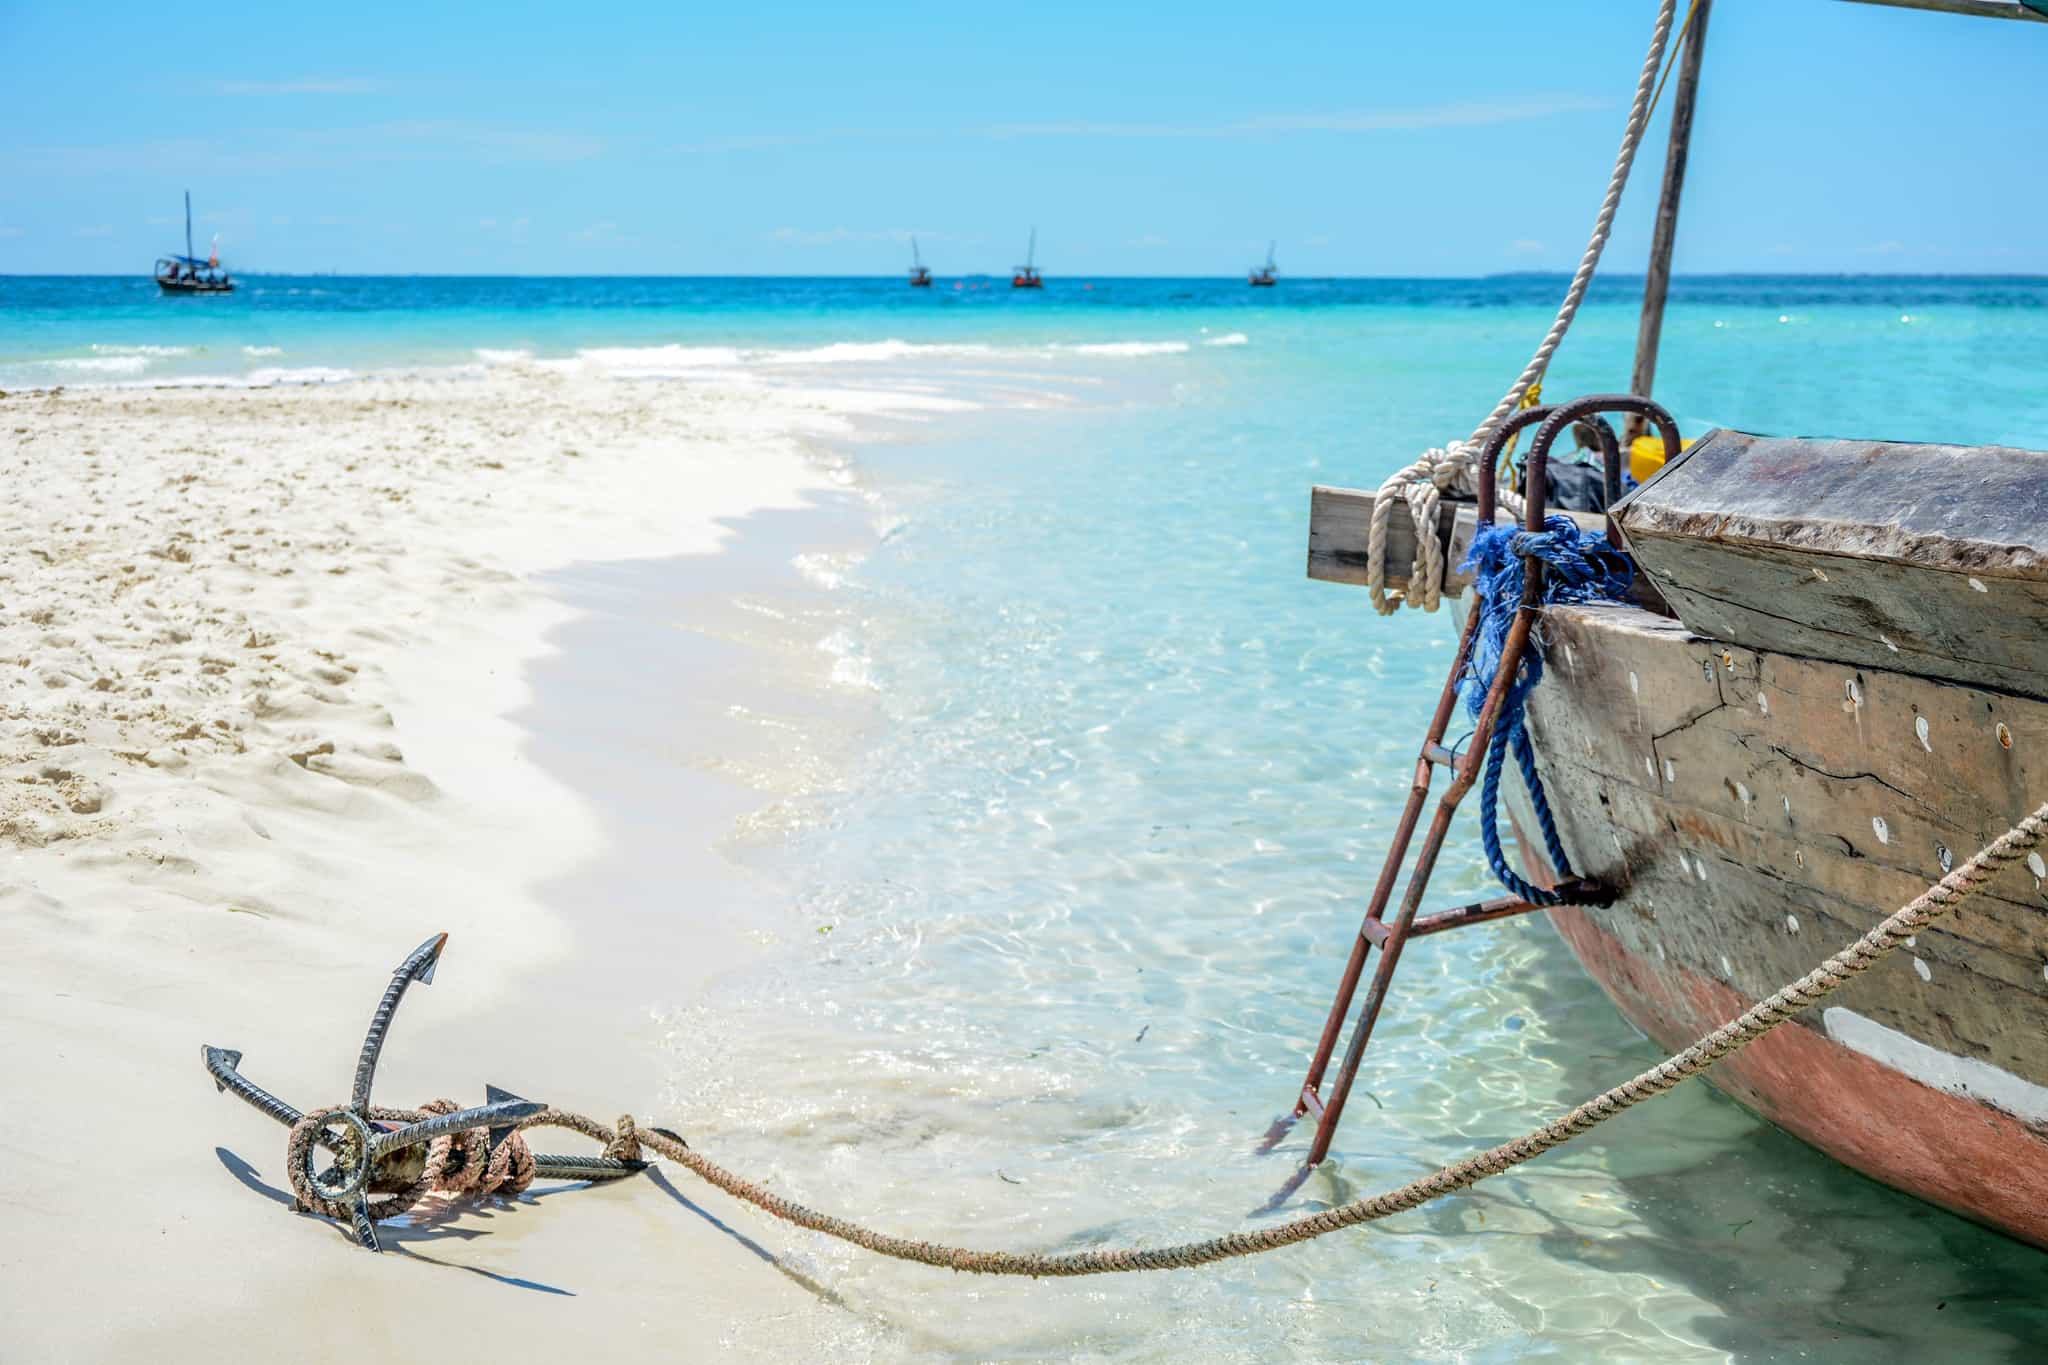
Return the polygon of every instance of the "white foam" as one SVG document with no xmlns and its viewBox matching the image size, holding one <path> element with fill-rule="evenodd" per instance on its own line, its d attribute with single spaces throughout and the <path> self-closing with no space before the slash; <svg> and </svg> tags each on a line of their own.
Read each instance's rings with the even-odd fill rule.
<svg viewBox="0 0 2048 1365">
<path fill-rule="evenodd" d="M 245 345 L 240 349 L 243 355 L 254 358 L 271 357 L 283 354 L 283 348 L 276 346 L 263 346 Z"/>
<path fill-rule="evenodd" d="M 897 338 L 878 342 L 844 342 L 797 350 L 773 350 L 749 354 L 768 363 L 827 363 L 874 362 L 910 358 L 916 356 L 983 356 L 995 354 L 995 348 L 982 344 L 910 343 Z"/>
<path fill-rule="evenodd" d="M 119 374 L 133 374 L 143 372 L 152 362 L 152 357 L 140 354 L 125 354 L 88 357 L 63 358 L 49 362 L 56 368 L 73 371 Z"/>
<path fill-rule="evenodd" d="M 1249 340 L 1248 336 L 1241 332 L 1234 332 L 1205 340 L 1203 344 L 1207 346 L 1218 347 L 1239 346 L 1248 344 Z"/>
<path fill-rule="evenodd" d="M 1138 357 L 1187 353 L 1190 349 L 1189 343 L 1180 341 L 1150 342 L 1121 342 L 1073 344 L 1062 348 L 1076 354 L 1128 357 Z"/>
<path fill-rule="evenodd" d="M 196 348 L 190 346 L 141 344 L 137 345 L 93 344 L 89 348 L 98 355 L 125 356 L 162 357 L 191 354 Z"/>
<path fill-rule="evenodd" d="M 575 357 L 585 365 L 626 377 L 657 377 L 736 366 L 743 362 L 743 353 L 736 348 L 721 346 L 688 346 L 672 344 L 646 347 L 596 347 L 579 349 Z"/>
<path fill-rule="evenodd" d="M 479 347 L 473 350 L 474 356 L 486 365 L 521 365 L 531 362 L 534 358 L 534 353 L 529 349 L 499 349 Z"/>
</svg>

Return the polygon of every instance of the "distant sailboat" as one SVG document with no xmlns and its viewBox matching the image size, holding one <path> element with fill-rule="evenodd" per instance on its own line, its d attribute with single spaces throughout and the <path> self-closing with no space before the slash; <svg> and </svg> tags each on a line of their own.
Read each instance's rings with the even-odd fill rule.
<svg viewBox="0 0 2048 1365">
<path fill-rule="evenodd" d="M 1254 287 L 1271 287 L 1277 284 L 1277 267 L 1274 256 L 1275 243 L 1269 243 L 1268 256 L 1263 266 L 1255 267 L 1249 272 L 1248 283 Z"/>
<path fill-rule="evenodd" d="M 930 270 L 922 262 L 914 234 L 911 239 L 913 250 L 913 265 L 910 270 L 909 284 L 914 287 L 931 287 L 933 280 Z"/>
<path fill-rule="evenodd" d="M 1043 289 L 1043 281 L 1039 272 L 1035 267 L 1035 226 L 1031 231 L 1027 253 L 1026 263 L 1015 268 L 1011 282 L 1013 288 Z"/>
<path fill-rule="evenodd" d="M 201 261 L 193 255 L 189 189 L 185 194 L 186 254 L 159 258 L 155 267 L 155 279 L 162 293 L 185 295 L 222 294 L 233 292 L 235 285 L 233 279 L 220 265 L 216 236 L 208 259 Z"/>
</svg>

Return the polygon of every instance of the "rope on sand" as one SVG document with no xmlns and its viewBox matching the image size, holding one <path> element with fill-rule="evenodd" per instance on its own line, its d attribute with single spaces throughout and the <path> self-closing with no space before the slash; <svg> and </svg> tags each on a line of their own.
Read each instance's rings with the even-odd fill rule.
<svg viewBox="0 0 2048 1365">
<path fill-rule="evenodd" d="M 1677 0 L 1662 0 L 1619 151 L 1587 245 L 1551 327 L 1514 384 L 1468 438 L 1425 451 L 1417 461 L 1389 476 L 1377 492 L 1369 525 L 1367 579 L 1371 604 L 1381 615 L 1392 615 L 1403 602 L 1430 612 L 1440 606 L 1444 564 L 1437 546 L 1439 504 L 1444 490 L 1470 497 L 1477 489 L 1477 456 L 1490 431 L 1519 407 L 1530 389 L 1539 383 L 1577 313 L 1608 240 L 1625 186 L 1655 103 L 1659 74 L 1676 14 Z M 1406 589 L 1390 594 L 1386 586 L 1386 529 L 1397 504 L 1404 504 L 1416 527 L 1417 556 Z M 1517 519 L 1523 510 L 1519 496 L 1504 488 L 1499 493 L 1500 505 Z"/>
<path fill-rule="evenodd" d="M 2048 805 L 2043 805 L 1880 924 L 1802 977 L 1668 1059 L 1533 1131 L 1385 1193 L 1356 1200 L 1270 1228 L 1233 1233 L 1197 1242 L 1154 1248 L 1111 1248 L 1064 1254 L 969 1249 L 890 1235 L 795 1203 L 727 1170 L 668 1131 L 639 1127 L 629 1115 L 610 1128 L 580 1113 L 549 1109 L 521 1121 L 519 1128 L 552 1127 L 571 1129 L 606 1145 L 606 1155 L 633 1161 L 646 1149 L 686 1167 L 715 1187 L 783 1221 L 842 1240 L 880 1255 L 963 1272 L 1040 1278 L 1186 1268 L 1267 1252 L 1407 1211 L 1525 1163 L 1707 1070 L 1833 993 L 1952 910 L 2048 836 Z M 290 1169 L 300 1171 L 322 1115 L 338 1110 L 310 1114 L 293 1129 Z M 480 1191 L 489 1179 L 480 1167 L 467 1191 Z M 446 1154 L 428 1161 L 427 1185 Z"/>
</svg>

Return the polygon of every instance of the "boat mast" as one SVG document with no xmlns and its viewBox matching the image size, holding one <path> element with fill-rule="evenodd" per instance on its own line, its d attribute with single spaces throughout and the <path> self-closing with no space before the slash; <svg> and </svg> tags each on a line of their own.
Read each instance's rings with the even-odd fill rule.
<svg viewBox="0 0 2048 1365">
<path fill-rule="evenodd" d="M 914 234 L 912 235 L 913 257 L 914 268 L 922 269 L 921 256 L 919 252 L 917 240 Z"/>
<path fill-rule="evenodd" d="M 1030 272 L 1035 263 L 1035 225 L 1031 230 L 1027 250 L 1026 272 Z"/>
<path fill-rule="evenodd" d="M 1686 172 L 1704 44 L 1712 0 L 1697 0 L 1687 28 L 1675 94 L 1666 163 L 1647 273 L 1630 393 L 1651 395 L 1657 363 L 1682 191 Z M 1624 430 L 1624 451 L 1647 427 L 1641 415 L 1630 415 Z"/>
<path fill-rule="evenodd" d="M 1277 245 L 1277 239 L 1269 241 L 1269 253 L 1264 268 L 1269 273 L 1275 270 L 1275 253 Z"/>
<path fill-rule="evenodd" d="M 187 249 L 186 256 L 189 262 L 193 255 L 191 224 L 190 195 L 188 188 L 184 193 L 185 205 L 185 225 Z"/>
</svg>

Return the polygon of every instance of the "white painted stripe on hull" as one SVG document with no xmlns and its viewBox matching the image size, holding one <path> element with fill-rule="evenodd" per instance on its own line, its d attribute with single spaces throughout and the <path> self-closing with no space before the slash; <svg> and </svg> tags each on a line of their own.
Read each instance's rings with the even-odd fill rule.
<svg viewBox="0 0 2048 1365">
<path fill-rule="evenodd" d="M 1995 1107 L 2030 1123 L 2048 1123 L 2048 1087 L 2037 1085 L 1980 1060 L 1948 1054 L 1841 1006 L 1823 1010 L 1823 1023 L 1829 1038 L 1932 1088 Z"/>
</svg>

